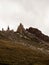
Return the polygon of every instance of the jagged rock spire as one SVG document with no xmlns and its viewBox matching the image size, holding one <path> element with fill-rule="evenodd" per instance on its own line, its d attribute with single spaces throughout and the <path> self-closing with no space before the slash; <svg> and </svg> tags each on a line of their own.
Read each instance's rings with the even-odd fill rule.
<svg viewBox="0 0 49 65">
<path fill-rule="evenodd" d="M 25 30 L 21 22 L 20 25 L 18 27 L 17 32 L 22 34 L 26 31 Z"/>
<path fill-rule="evenodd" d="M 4 31 L 4 28 L 2 28 L 2 31 Z"/>
<path fill-rule="evenodd" d="M 8 25 L 7 30 L 8 31 L 10 31 L 10 27 Z"/>
</svg>

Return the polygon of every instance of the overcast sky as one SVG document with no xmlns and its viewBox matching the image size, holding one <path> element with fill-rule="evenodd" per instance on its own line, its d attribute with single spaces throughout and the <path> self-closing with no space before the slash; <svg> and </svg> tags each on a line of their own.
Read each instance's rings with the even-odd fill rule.
<svg viewBox="0 0 49 65">
<path fill-rule="evenodd" d="M 10 28 L 16 30 L 20 22 L 23 23 L 24 27 L 26 28 L 27 26 L 27 28 L 31 26 L 37 28 L 41 30 L 44 34 L 49 35 L 49 0 L 0 0 L 0 29 L 3 27 L 5 30 L 9 24 Z"/>
</svg>

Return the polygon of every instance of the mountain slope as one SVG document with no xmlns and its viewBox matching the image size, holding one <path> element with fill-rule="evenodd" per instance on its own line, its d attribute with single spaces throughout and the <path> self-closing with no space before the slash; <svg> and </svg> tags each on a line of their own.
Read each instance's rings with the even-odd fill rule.
<svg viewBox="0 0 49 65">
<path fill-rule="evenodd" d="M 34 49 L 33 47 L 33 49 L 27 46 L 23 45 L 21 44 L 23 43 L 17 42 L 18 43 L 14 43 L 10 41 L 5 40 L 7 41 L 0 40 L 0 65 L 2 64 L 9 65 L 31 65 L 29 64 L 33 65 L 37 65 L 35 64 L 42 65 L 48 65 L 49 64 L 48 60 L 49 62 L 49 56 L 41 51 L 37 49 Z M 46 59 L 45 60 L 45 58 L 46 58 Z"/>
<path fill-rule="evenodd" d="M 37 32 L 35 28 L 33 32 L 33 29 L 31 29 L 31 32 L 28 28 L 26 31 L 22 24 L 21 23 L 18 27 L 17 31 L 15 33 L 14 31 L 9 29 L 9 27 L 7 31 L 0 31 L 0 65 L 49 65 L 49 42 L 47 42 L 47 41 L 43 39 L 45 37 L 41 38 L 42 35 L 43 37 L 43 35 L 38 29 Z M 49 37 L 47 37 L 48 38 L 49 40 Z M 38 35 L 39 33 L 39 37 Z"/>
</svg>

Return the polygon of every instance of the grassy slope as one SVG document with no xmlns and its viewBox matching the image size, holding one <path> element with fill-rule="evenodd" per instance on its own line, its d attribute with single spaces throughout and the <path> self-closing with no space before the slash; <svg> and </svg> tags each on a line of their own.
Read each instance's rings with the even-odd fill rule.
<svg viewBox="0 0 49 65">
<path fill-rule="evenodd" d="M 0 65 L 49 65 L 49 56 L 47 56 L 43 53 L 37 50 L 32 49 L 28 47 L 21 44 L 16 43 L 16 44 L 9 41 L 4 41 L 6 40 L 2 41 L 4 40 L 0 40 Z"/>
</svg>

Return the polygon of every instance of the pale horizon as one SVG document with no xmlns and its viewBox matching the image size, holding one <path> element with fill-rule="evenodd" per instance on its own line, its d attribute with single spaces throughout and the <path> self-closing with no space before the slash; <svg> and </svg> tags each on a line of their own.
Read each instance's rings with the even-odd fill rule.
<svg viewBox="0 0 49 65">
<path fill-rule="evenodd" d="M 21 22 L 23 24 L 25 28 L 33 27 L 38 29 L 42 31 L 45 35 L 49 35 L 49 0 L 0 0 L 0 30 L 3 28 L 6 30 L 9 25 L 10 29 L 18 30 L 17 29 L 18 26 Z"/>
</svg>

